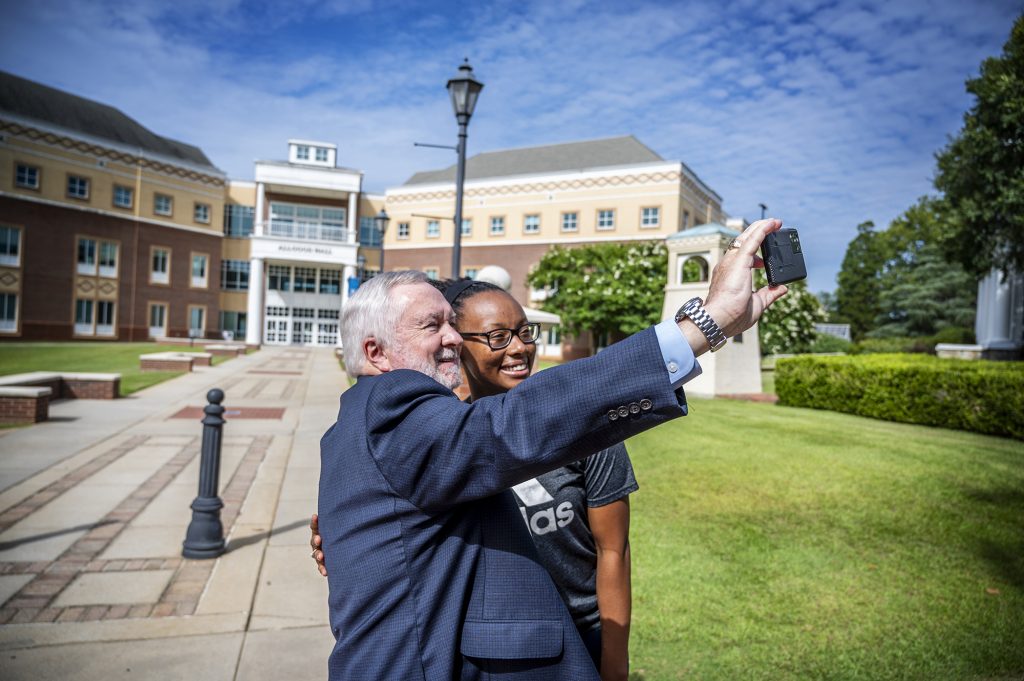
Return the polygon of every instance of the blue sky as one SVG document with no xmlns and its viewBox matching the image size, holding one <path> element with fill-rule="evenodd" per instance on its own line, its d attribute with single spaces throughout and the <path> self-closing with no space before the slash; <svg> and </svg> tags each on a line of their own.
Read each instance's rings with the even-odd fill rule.
<svg viewBox="0 0 1024 681">
<path fill-rule="evenodd" d="M 962 87 L 984 58 L 999 54 L 1024 0 L 812 2 L 776 0 L 661 2 L 518 1 L 477 3 L 352 0 L 295 0 L 277 3 L 230 0 L 139 0 L 135 2 L 37 0 L 5 4 L 5 20 L 0 32 L 0 69 L 114 105 L 156 132 L 197 145 L 234 179 L 250 179 L 255 158 L 283 158 L 290 136 L 330 141 L 339 145 L 339 164 L 365 171 L 365 188 L 374 192 L 401 183 L 416 171 L 450 165 L 452 153 L 412 147 L 414 141 L 453 144 L 456 128 L 444 84 L 467 55 L 486 86 L 470 127 L 469 152 L 632 134 L 667 159 L 684 161 L 721 195 L 728 213 L 753 219 L 760 215 L 758 202 L 802 232 L 812 291 L 831 290 L 846 246 L 862 220 L 884 226 L 931 188 L 935 154 L 958 129 L 971 102 Z"/>
</svg>

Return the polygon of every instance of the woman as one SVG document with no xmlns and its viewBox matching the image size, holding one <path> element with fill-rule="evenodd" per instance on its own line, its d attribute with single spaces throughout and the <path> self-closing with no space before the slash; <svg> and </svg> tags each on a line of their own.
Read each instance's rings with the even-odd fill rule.
<svg viewBox="0 0 1024 681">
<path fill-rule="evenodd" d="M 631 612 L 628 495 L 638 488 L 625 447 L 621 444 L 512 488 L 543 563 L 553 578 L 604 681 L 625 680 L 628 675 L 628 637 Z M 462 366 L 472 399 L 504 393 L 529 377 L 535 359 L 539 325 L 528 322 L 520 304 L 504 290 L 489 283 L 466 280 L 438 284 L 456 314 L 457 328 L 463 339 Z M 313 553 L 322 574 L 326 575 L 315 514 L 311 523 Z"/>
</svg>

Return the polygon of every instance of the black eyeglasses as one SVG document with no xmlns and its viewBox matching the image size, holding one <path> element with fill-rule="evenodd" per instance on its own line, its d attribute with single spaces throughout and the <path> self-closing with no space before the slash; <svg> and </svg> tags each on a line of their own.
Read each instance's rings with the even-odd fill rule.
<svg viewBox="0 0 1024 681">
<path fill-rule="evenodd" d="M 486 338 L 489 347 L 493 350 L 499 350 L 505 348 L 511 343 L 513 335 L 518 336 L 523 343 L 530 344 L 535 343 L 539 337 L 540 331 L 540 323 L 527 323 L 516 329 L 497 329 L 487 332 L 459 332 L 461 336 L 465 337 L 470 336 L 481 336 Z"/>
</svg>

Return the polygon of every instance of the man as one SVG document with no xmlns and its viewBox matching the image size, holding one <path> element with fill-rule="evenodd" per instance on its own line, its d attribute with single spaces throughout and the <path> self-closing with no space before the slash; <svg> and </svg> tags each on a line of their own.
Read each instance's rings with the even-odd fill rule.
<svg viewBox="0 0 1024 681">
<path fill-rule="evenodd" d="M 751 269 L 761 263 L 756 253 L 765 235 L 782 227 L 779 220 L 755 222 L 729 249 L 712 276 L 707 302 L 686 307 L 685 313 L 614 345 L 597 356 L 546 370 L 503 395 L 462 404 L 451 392 L 458 384 L 461 338 L 452 326 L 453 312 L 441 294 L 418 272 L 391 272 L 368 281 L 348 302 L 342 322 L 346 367 L 358 382 L 342 395 L 338 420 L 323 437 L 319 503 L 320 530 L 330 570 L 330 620 L 336 643 L 329 661 L 330 679 L 446 680 L 451 679 L 598 680 L 597 673 L 550 578 L 540 565 L 509 488 L 686 413 L 681 384 L 700 372 L 695 357 L 750 327 L 786 288 L 751 290 Z"/>
</svg>

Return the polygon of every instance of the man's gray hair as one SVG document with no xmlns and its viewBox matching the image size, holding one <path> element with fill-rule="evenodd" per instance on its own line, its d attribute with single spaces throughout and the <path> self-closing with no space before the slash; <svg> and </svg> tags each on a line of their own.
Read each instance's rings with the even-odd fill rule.
<svg viewBox="0 0 1024 681">
<path fill-rule="evenodd" d="M 363 349 L 363 341 L 373 337 L 382 348 L 391 348 L 396 328 L 404 307 L 396 303 L 391 294 L 396 286 L 428 282 L 426 275 L 420 271 L 406 270 L 379 274 L 361 285 L 345 305 L 341 320 L 341 337 L 347 374 L 353 379 L 366 373 L 366 359 Z"/>
</svg>

